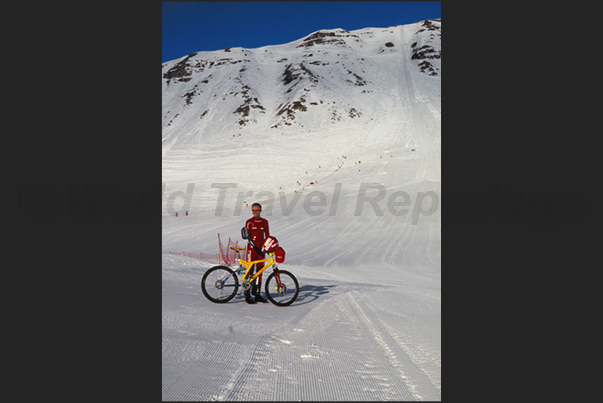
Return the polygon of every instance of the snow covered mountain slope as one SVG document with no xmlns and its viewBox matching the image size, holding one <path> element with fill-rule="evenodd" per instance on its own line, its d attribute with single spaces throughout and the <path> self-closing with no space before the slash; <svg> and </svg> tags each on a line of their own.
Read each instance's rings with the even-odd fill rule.
<svg viewBox="0 0 603 403">
<path fill-rule="evenodd" d="M 200 277 L 212 263 L 167 255 L 163 259 L 164 398 L 176 400 L 415 400 L 440 398 L 441 239 L 440 234 L 441 132 L 441 20 L 426 20 L 414 24 L 347 31 L 340 29 L 321 30 L 291 43 L 252 49 L 235 48 L 193 54 L 162 64 L 162 111 L 163 251 L 217 253 L 217 234 L 238 241 L 252 202 L 261 202 L 271 230 L 288 253 L 284 266 L 298 277 L 301 286 L 300 300 L 289 307 L 247 306 L 238 298 L 223 306 L 205 300 L 199 288 Z M 215 348 L 231 361 L 229 369 L 212 364 L 206 353 Z M 253 383 L 256 354 L 263 356 L 263 385 Z M 346 393 L 333 383 L 346 381 Z M 194 390 L 201 381 L 208 385 L 207 390 Z M 225 371 L 224 383 L 215 371 Z"/>
<path fill-rule="evenodd" d="M 388 227 L 406 227 L 413 214 L 406 214 L 392 221 L 387 207 L 388 197 L 403 189 L 416 202 L 420 192 L 439 191 L 440 171 L 441 81 L 440 20 L 428 20 L 414 24 L 384 28 L 370 28 L 349 32 L 339 29 L 319 31 L 289 44 L 253 49 L 232 48 L 221 51 L 196 53 L 162 65 L 163 107 L 163 215 L 174 215 L 173 210 L 188 208 L 191 214 L 203 211 L 210 214 L 220 227 L 229 216 L 238 218 L 253 201 L 274 201 L 272 222 L 283 220 L 283 227 L 291 228 L 304 212 L 303 204 L 313 190 L 332 197 L 337 183 L 341 183 L 341 197 L 336 209 L 328 199 L 324 214 L 312 217 L 322 224 L 341 218 L 348 226 L 355 213 L 362 184 L 382 184 L 386 191 L 381 214 L 366 203 L 360 215 L 381 229 L 381 222 L 387 222 Z M 169 202 L 169 197 L 188 190 L 189 199 L 175 198 L 176 204 Z M 216 218 L 220 192 L 224 192 L 223 214 Z M 270 214 L 270 206 L 265 206 L 264 215 Z M 195 248 L 205 247 L 196 240 Z M 284 204 L 286 213 L 278 213 Z M 405 202 L 401 197 L 392 202 Z M 315 228 L 307 222 L 299 224 Z"/>
<path fill-rule="evenodd" d="M 224 51 L 194 53 L 162 65 L 163 105 L 163 136 L 164 152 L 172 148 L 181 149 L 209 143 L 220 143 L 234 136 L 249 136 L 259 131 L 292 135 L 323 130 L 337 123 L 357 127 L 376 122 L 375 112 L 386 111 L 398 92 L 394 80 L 400 79 L 400 62 L 405 61 L 411 71 L 424 73 L 412 78 L 423 83 L 439 83 L 440 71 L 440 20 L 428 21 L 416 24 L 380 29 L 370 28 L 350 32 L 340 29 L 318 31 L 302 39 L 283 45 L 253 49 L 229 48 Z M 436 90 L 421 95 L 431 97 L 430 101 L 439 105 L 439 85 Z M 434 85 L 420 85 L 426 88 Z"/>
</svg>

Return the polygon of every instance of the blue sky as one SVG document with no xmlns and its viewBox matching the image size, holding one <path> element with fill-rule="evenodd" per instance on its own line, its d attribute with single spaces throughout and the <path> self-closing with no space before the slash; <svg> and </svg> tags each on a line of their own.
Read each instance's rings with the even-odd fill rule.
<svg viewBox="0 0 603 403">
<path fill-rule="evenodd" d="M 417 2 L 394 1 L 196 1 L 194 2 L 162 2 L 162 62 L 172 60 L 194 52 L 220 50 L 229 47 L 255 48 L 270 45 L 284 44 L 301 38 L 317 30 L 339 28 L 353 30 L 370 27 L 385 27 L 416 22 L 421 20 L 441 18 L 441 3 L 437 1 Z"/>
</svg>

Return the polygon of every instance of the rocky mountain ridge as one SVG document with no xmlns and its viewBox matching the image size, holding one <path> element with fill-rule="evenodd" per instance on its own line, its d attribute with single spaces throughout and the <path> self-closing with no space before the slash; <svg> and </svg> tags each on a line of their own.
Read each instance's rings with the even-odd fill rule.
<svg viewBox="0 0 603 403">
<path fill-rule="evenodd" d="M 162 121 L 164 150 L 193 147 L 243 135 L 273 131 L 283 135 L 317 131 L 340 124 L 356 126 L 361 122 L 367 123 L 376 116 L 374 111 L 386 108 L 399 93 L 392 90 L 392 74 L 403 62 L 412 72 L 412 80 L 420 83 L 421 88 L 431 88 L 429 98 L 438 97 L 441 75 L 441 18 L 385 28 L 368 28 L 352 31 L 341 29 L 320 30 L 298 40 L 283 45 L 267 46 L 253 49 L 229 48 L 219 51 L 194 53 L 162 64 L 162 90 L 163 94 Z"/>
</svg>

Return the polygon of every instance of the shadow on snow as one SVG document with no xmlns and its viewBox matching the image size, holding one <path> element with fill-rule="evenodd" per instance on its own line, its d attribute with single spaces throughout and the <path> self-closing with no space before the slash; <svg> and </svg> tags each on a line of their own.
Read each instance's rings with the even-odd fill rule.
<svg viewBox="0 0 603 403">
<path fill-rule="evenodd" d="M 335 285 L 304 285 L 300 287 L 298 296 L 296 300 L 291 306 L 301 305 L 313 302 L 322 296 L 329 293 L 331 288 L 336 287 Z"/>
</svg>

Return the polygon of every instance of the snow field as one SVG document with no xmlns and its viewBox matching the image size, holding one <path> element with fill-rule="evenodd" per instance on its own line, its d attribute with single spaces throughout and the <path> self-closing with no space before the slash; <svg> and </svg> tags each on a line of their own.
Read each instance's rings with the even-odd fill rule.
<svg viewBox="0 0 603 403">
<path fill-rule="evenodd" d="M 305 276 L 303 268 L 287 267 L 300 279 L 300 294 L 293 306 L 281 308 L 268 304 L 249 307 L 241 296 L 224 305 L 213 304 L 201 297 L 196 284 L 187 284 L 195 272 L 199 280 L 208 263 L 183 257 L 163 255 L 164 295 L 164 318 L 163 355 L 171 358 L 163 368 L 163 400 L 233 400 L 242 401 L 343 400 L 349 401 L 370 400 L 440 400 L 439 334 L 434 334 L 426 341 L 421 334 L 421 321 L 428 317 L 436 326 L 439 321 L 439 300 L 410 292 L 409 297 L 399 298 L 405 292 L 397 287 L 375 283 L 335 282 Z M 424 310 L 421 320 L 416 314 Z M 404 304 L 390 302 L 405 300 Z"/>
</svg>

